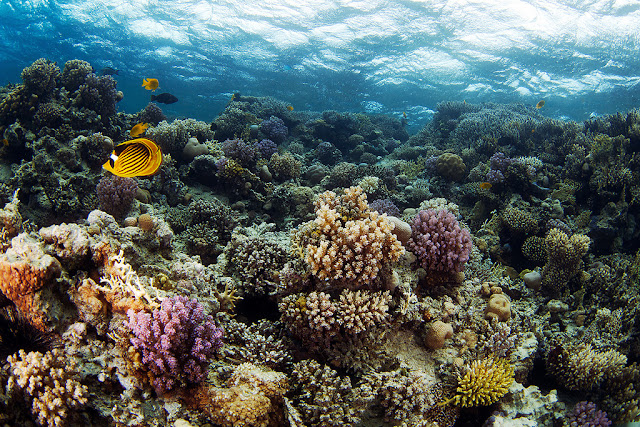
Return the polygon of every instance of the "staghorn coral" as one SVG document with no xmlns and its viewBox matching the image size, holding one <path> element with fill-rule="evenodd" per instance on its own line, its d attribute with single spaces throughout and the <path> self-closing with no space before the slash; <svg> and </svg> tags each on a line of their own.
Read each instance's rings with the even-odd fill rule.
<svg viewBox="0 0 640 427">
<path fill-rule="evenodd" d="M 160 393 L 170 390 L 181 384 L 197 384 L 205 378 L 209 359 L 222 345 L 222 329 L 215 327 L 212 316 L 205 316 L 204 307 L 194 299 L 190 301 L 187 297 L 175 296 L 163 300 L 159 309 L 154 310 L 152 314 L 142 311 L 136 312 L 129 310 L 127 314 L 129 319 L 127 324 L 135 336 L 130 339 L 135 348 L 143 352 L 143 362 L 155 377 L 153 381 L 154 388 Z"/>
<path fill-rule="evenodd" d="M 75 362 L 71 359 L 64 356 L 63 352 L 57 348 L 46 353 L 34 352 L 26 353 L 22 350 L 6 359 L 10 365 L 9 388 L 16 387 L 23 391 L 32 404 L 32 412 L 39 425 L 53 427 L 58 427 L 66 425 L 69 411 L 84 406 L 87 402 L 88 388 L 78 382 Z"/>
<path fill-rule="evenodd" d="M 552 347 L 547 356 L 546 363 L 547 369 L 557 380 L 561 384 L 569 390 L 589 391 L 598 386 L 606 379 L 616 377 L 626 364 L 627 357 L 615 350 L 600 351 L 594 350 L 590 344 L 557 344 Z"/>
<path fill-rule="evenodd" d="M 384 270 L 404 253 L 404 249 L 392 231 L 394 226 L 385 216 L 369 210 L 365 195 L 360 187 L 350 187 L 339 199 L 335 193 L 329 191 L 321 194 L 316 202 L 316 219 L 300 227 L 292 236 L 293 243 L 303 254 L 312 274 L 330 285 L 334 284 L 355 288 L 374 284 Z"/>
<path fill-rule="evenodd" d="M 374 396 L 370 386 L 366 383 L 353 387 L 349 376 L 342 377 L 334 370 L 325 365 L 321 365 L 316 361 L 307 359 L 295 364 L 291 377 L 291 384 L 295 392 L 292 404 L 301 412 L 305 424 L 315 427 L 354 426 L 360 422 L 360 416 Z"/>
<path fill-rule="evenodd" d="M 473 361 L 463 376 L 459 377 L 456 395 L 448 401 L 454 401 L 455 405 L 463 407 L 486 406 L 495 402 L 506 394 L 514 380 L 514 370 L 512 365 L 505 359 L 489 358 Z"/>
<path fill-rule="evenodd" d="M 469 255 L 473 246 L 470 233 L 466 228 L 462 228 L 452 213 L 445 210 L 435 211 L 430 209 L 420 211 L 412 223 L 412 236 L 407 246 L 418 258 L 422 267 L 427 270 L 451 273 L 462 271 L 465 263 L 469 260 Z"/>
<path fill-rule="evenodd" d="M 570 237 L 562 231 L 556 228 L 552 228 L 547 234 L 545 241 L 545 246 L 547 254 L 547 261 L 542 272 L 543 282 L 543 286 L 551 292 L 556 293 L 560 291 L 572 277 L 578 273 L 582 265 L 582 257 L 589 251 L 590 237 L 580 234 L 575 234 Z"/>
</svg>

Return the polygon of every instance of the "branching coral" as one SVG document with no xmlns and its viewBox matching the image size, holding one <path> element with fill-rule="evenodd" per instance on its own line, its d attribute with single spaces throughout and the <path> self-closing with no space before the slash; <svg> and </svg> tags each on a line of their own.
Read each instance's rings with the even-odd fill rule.
<svg viewBox="0 0 640 427">
<path fill-rule="evenodd" d="M 300 228 L 293 236 L 294 245 L 301 249 L 313 275 L 329 283 L 356 288 L 373 283 L 379 278 L 381 272 L 404 253 L 404 249 L 392 231 L 394 226 L 385 216 L 369 210 L 365 195 L 360 187 L 350 187 L 339 199 L 334 192 L 326 192 L 320 195 L 316 203 L 316 219 Z"/>
<path fill-rule="evenodd" d="M 9 379 L 9 388 L 16 385 L 31 399 L 33 415 L 37 417 L 38 424 L 51 427 L 56 427 L 66 425 L 66 421 L 69 414 L 69 410 L 78 408 L 87 403 L 87 387 L 79 383 L 76 378 L 75 364 L 72 359 L 65 358 L 60 349 L 55 349 L 44 354 L 37 352 L 26 353 L 21 349 L 17 356 L 13 355 L 8 358 L 12 375 Z"/>
<path fill-rule="evenodd" d="M 352 386 L 350 377 L 340 377 L 337 372 L 327 366 L 322 366 L 314 360 L 304 360 L 295 364 L 292 374 L 292 387 L 296 389 L 294 404 L 300 411 L 306 423 L 311 426 L 321 426 L 325 427 L 357 425 L 360 421 L 360 416 L 374 396 L 370 386 L 366 383 L 356 387 Z"/>
<path fill-rule="evenodd" d="M 514 368 L 506 359 L 487 358 L 473 361 L 471 365 L 467 367 L 467 371 L 463 376 L 459 378 L 456 395 L 448 401 L 454 401 L 455 405 L 463 407 L 486 406 L 495 402 L 506 394 L 514 380 Z"/>
<path fill-rule="evenodd" d="M 461 227 L 454 215 L 445 210 L 436 211 L 429 209 L 420 211 L 414 220 L 412 227 L 412 236 L 408 243 L 408 247 L 418 258 L 422 267 L 428 270 L 450 273 L 462 271 L 472 249 L 472 245 L 470 232 L 465 228 Z"/>
<path fill-rule="evenodd" d="M 542 274 L 543 278 L 543 286 L 553 292 L 557 292 L 564 287 L 571 278 L 578 273 L 581 267 L 582 263 L 581 259 L 589 250 L 590 239 L 587 235 L 575 234 L 570 237 L 562 231 L 556 228 L 552 228 L 548 233 L 545 240 L 545 246 L 547 253 L 547 262 L 544 267 Z"/>
<path fill-rule="evenodd" d="M 181 383 L 192 384 L 201 382 L 205 377 L 209 359 L 222 345 L 222 329 L 216 327 L 211 316 L 205 316 L 204 307 L 195 300 L 180 296 L 164 299 L 159 309 L 154 310 L 152 315 L 144 311 L 136 312 L 130 309 L 128 325 L 136 337 L 131 338 L 131 343 L 143 353 L 143 361 L 154 375 L 153 385 L 158 392 L 164 392 L 172 389 Z"/>
<path fill-rule="evenodd" d="M 605 379 L 617 376 L 627 363 L 627 357 L 615 350 L 599 351 L 593 349 L 590 344 L 572 345 L 562 345 L 558 344 L 551 349 L 547 357 L 547 369 L 566 389 L 588 391 L 599 386 Z"/>
<path fill-rule="evenodd" d="M 388 291 L 380 292 L 375 292 L 367 290 L 342 290 L 338 302 L 326 292 L 312 292 L 308 294 L 296 294 L 285 297 L 279 305 L 283 320 L 291 330 L 293 334 L 311 346 L 327 346 L 338 335 L 350 337 L 360 334 L 384 322 L 387 318 L 391 297 Z"/>
</svg>

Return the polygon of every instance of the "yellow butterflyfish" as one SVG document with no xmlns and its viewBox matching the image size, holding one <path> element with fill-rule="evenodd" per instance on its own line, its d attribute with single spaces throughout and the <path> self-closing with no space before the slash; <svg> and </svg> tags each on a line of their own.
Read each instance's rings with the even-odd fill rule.
<svg viewBox="0 0 640 427">
<path fill-rule="evenodd" d="M 163 158 L 161 149 L 155 142 L 145 138 L 139 138 L 128 141 L 126 141 L 116 146 L 108 161 L 103 164 L 103 168 L 118 176 L 125 177 L 148 176 L 155 174 L 158 170 L 162 163 Z"/>
</svg>

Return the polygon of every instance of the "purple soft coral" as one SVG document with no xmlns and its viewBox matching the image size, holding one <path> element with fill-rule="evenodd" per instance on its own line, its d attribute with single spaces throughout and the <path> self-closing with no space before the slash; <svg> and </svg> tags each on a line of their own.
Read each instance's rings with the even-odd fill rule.
<svg viewBox="0 0 640 427">
<path fill-rule="evenodd" d="M 283 120 L 275 116 L 271 116 L 270 118 L 262 121 L 260 125 L 260 129 L 266 136 L 277 144 L 284 142 L 288 135 L 288 129 Z"/>
<path fill-rule="evenodd" d="M 437 211 L 429 209 L 420 211 L 414 220 L 412 227 L 412 236 L 408 243 L 408 247 L 418 258 L 422 267 L 427 270 L 447 272 L 460 272 L 468 260 L 472 245 L 470 232 L 466 228 L 461 228 L 455 216 L 446 210 Z"/>
<path fill-rule="evenodd" d="M 122 177 L 108 174 L 102 177 L 96 188 L 98 198 L 101 209 L 110 214 L 116 217 L 122 217 L 128 212 L 135 198 L 138 188 L 137 182 L 134 178 Z"/>
<path fill-rule="evenodd" d="M 161 393 L 174 388 L 177 382 L 192 384 L 200 383 L 205 377 L 209 359 L 221 347 L 223 331 L 215 326 L 211 316 L 205 316 L 203 306 L 196 301 L 183 296 L 174 296 L 163 301 L 159 309 L 154 310 L 153 315 L 143 311 L 138 312 L 128 311 L 128 325 L 136 336 L 130 340 L 137 349 L 142 351 L 143 361 L 155 376 L 153 383 L 156 390 Z"/>
<path fill-rule="evenodd" d="M 611 426 L 611 422 L 608 418 L 606 412 L 597 409 L 595 403 L 587 401 L 581 401 L 576 404 L 573 410 L 569 415 L 567 424 L 571 427 L 607 427 Z"/>
</svg>

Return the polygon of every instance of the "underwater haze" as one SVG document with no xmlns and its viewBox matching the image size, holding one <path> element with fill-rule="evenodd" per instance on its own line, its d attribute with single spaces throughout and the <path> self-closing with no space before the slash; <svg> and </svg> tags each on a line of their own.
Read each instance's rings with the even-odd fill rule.
<svg viewBox="0 0 640 427">
<path fill-rule="evenodd" d="M 637 108 L 640 93 L 639 76 L 640 4 L 635 1 L 519 1 L 515 0 L 401 1 L 275 0 L 259 1 L 133 0 L 112 2 L 76 0 L 3 0 L 0 4 L 0 82 L 20 82 L 20 71 L 41 56 L 62 63 L 71 59 L 84 59 L 97 68 L 111 67 L 119 70 L 118 87 L 125 95 L 118 110 L 131 113 L 144 108 L 150 96 L 140 85 L 143 77 L 159 78 L 161 91 L 175 94 L 181 101 L 165 108 L 166 113 L 210 121 L 221 111 L 233 92 L 258 96 L 270 96 L 290 102 L 296 110 L 327 110 L 392 114 L 398 118 L 405 111 L 415 131 L 430 118 L 438 102 L 452 100 L 472 102 L 520 102 L 534 106 L 541 99 L 546 101 L 545 116 L 576 120 Z"/>
</svg>

